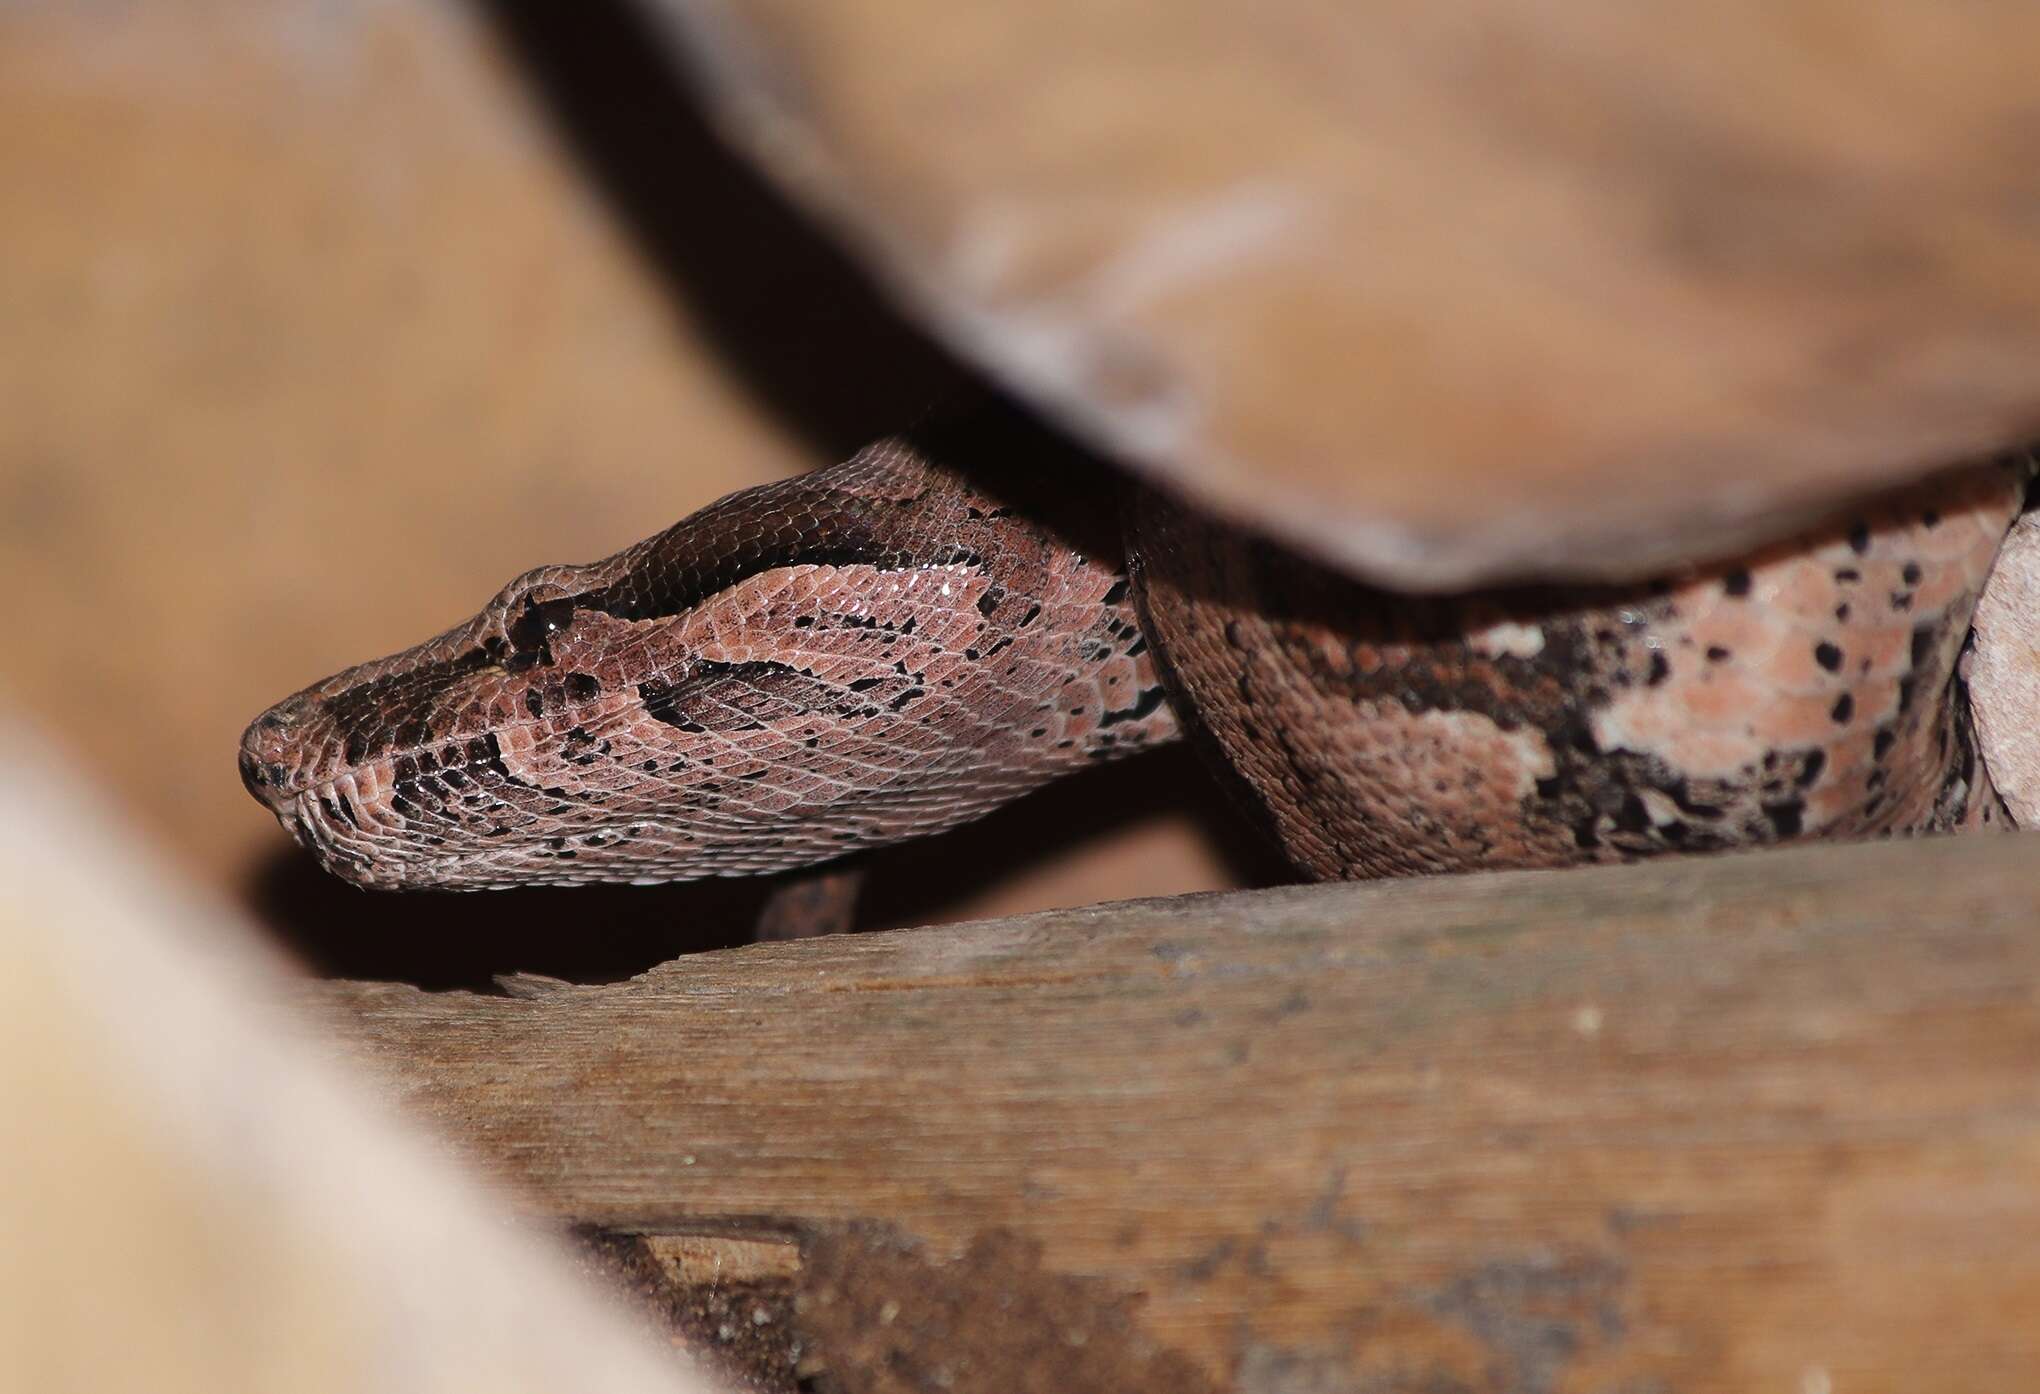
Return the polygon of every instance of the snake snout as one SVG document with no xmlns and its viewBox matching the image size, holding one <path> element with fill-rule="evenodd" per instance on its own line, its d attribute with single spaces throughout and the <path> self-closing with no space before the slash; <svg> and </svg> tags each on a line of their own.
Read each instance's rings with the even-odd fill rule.
<svg viewBox="0 0 2040 1394">
<path fill-rule="evenodd" d="M 307 715 L 303 693 L 273 705 L 250 723 L 241 737 L 238 766 L 244 785 L 255 799 L 274 810 L 292 796 L 291 779 L 299 760 L 296 753 L 301 727 Z"/>
</svg>

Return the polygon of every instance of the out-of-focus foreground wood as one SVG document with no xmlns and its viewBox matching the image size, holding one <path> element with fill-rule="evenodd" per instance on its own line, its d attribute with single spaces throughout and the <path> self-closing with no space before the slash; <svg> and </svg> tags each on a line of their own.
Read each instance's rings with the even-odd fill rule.
<svg viewBox="0 0 2040 1394">
<path fill-rule="evenodd" d="M 61 1394 L 145 1389 L 177 1394 L 239 1390 L 323 1394 L 417 1394 L 461 1390 L 703 1394 L 709 1387 L 571 1275 L 563 1252 L 514 1226 L 507 1211 L 318 1056 L 281 1000 L 280 974 L 225 912 L 198 902 L 36 755 L 24 730 L 0 720 L 0 1037 L 0 1388 Z"/>
<path fill-rule="evenodd" d="M 952 1390 L 1790 1391 L 2032 1388 L 2040 1384 L 2040 889 L 2034 837 L 2007 835 L 1656 863 L 1632 868 L 1313 888 L 1115 905 L 957 927 L 763 946 L 680 960 L 615 987 L 519 984 L 516 1000 L 358 984 L 320 988 L 401 1096 L 561 1216 L 641 1234 L 796 1236 L 804 1247 L 797 1328 L 805 1349 L 851 1390 L 916 1390 L 931 1370 Z"/>
<path fill-rule="evenodd" d="M 1984 1 L 1734 0 L 1674 7 L 1601 0 L 1434 5 L 1427 0 L 1116 0 L 642 0 L 673 20 L 735 140 L 835 225 L 950 342 L 1121 457 L 1374 579 L 1428 588 L 1532 572 L 1613 575 L 1785 529 L 1793 509 L 2040 434 L 2040 102 L 2028 73 L 2040 43 L 2040 7 Z"/>
</svg>

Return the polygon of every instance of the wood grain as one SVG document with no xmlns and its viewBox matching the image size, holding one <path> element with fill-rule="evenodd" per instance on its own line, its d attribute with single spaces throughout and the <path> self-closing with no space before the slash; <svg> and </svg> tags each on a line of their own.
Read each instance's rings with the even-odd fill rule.
<svg viewBox="0 0 2040 1394">
<path fill-rule="evenodd" d="M 804 1245 L 800 1338 L 848 1389 L 920 1388 L 899 1371 L 941 1369 L 951 1388 L 1816 1391 L 2031 1387 L 2040 1361 L 2040 841 L 2011 835 L 1664 862 L 1628 868 L 1309 888 L 1113 905 L 932 930 L 765 945 L 678 960 L 619 986 L 533 988 L 517 1000 L 344 982 L 317 991 L 405 1100 L 560 1216 L 642 1234 L 794 1235 Z"/>
</svg>

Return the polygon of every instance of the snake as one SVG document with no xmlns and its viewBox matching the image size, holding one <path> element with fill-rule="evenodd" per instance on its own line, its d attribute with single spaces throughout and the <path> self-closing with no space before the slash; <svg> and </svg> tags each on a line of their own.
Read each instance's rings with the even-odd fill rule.
<svg viewBox="0 0 2040 1394">
<path fill-rule="evenodd" d="M 1328 568 L 1149 486 L 1100 479 L 1030 433 L 966 413 L 881 439 L 836 466 L 736 493 L 599 562 L 527 570 L 462 623 L 401 652 L 345 669 L 268 708 L 245 730 L 238 760 L 244 785 L 332 873 L 365 887 L 392 889 L 673 881 L 786 872 L 953 828 L 1071 772 L 1189 739 L 1303 877 L 1323 880 L 1565 866 L 1787 843 L 2008 826 L 1967 684 L 1973 616 L 2035 476 L 2029 455 L 1976 460 L 1861 499 L 1758 549 L 1629 584 L 1518 584 L 1448 595 L 1404 594 Z"/>
</svg>

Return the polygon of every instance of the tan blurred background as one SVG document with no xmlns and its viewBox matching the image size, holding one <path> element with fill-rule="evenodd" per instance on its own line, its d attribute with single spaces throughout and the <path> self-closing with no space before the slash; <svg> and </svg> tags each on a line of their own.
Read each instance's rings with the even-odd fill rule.
<svg viewBox="0 0 2040 1394">
<path fill-rule="evenodd" d="M 363 896 L 314 871 L 239 787 L 231 752 L 243 723 L 269 701 L 344 664 L 407 644 L 466 614 L 510 575 L 538 562 L 601 556 L 730 490 L 831 461 L 910 413 L 959 374 L 717 142 L 623 7 L 502 7 L 424 0 L 195 0 L 169 6 L 16 4 L 0 15 L 0 584 L 9 598 L 4 689 L 125 800 L 186 869 L 252 905 L 312 962 L 334 971 L 465 982 L 510 969 L 607 975 L 743 932 L 750 892 L 740 886 L 390 898 Z M 878 868 L 870 923 L 920 922 L 1232 885 L 1261 867 L 1213 803 L 1191 762 L 1176 753 L 1098 773 Z"/>
</svg>

